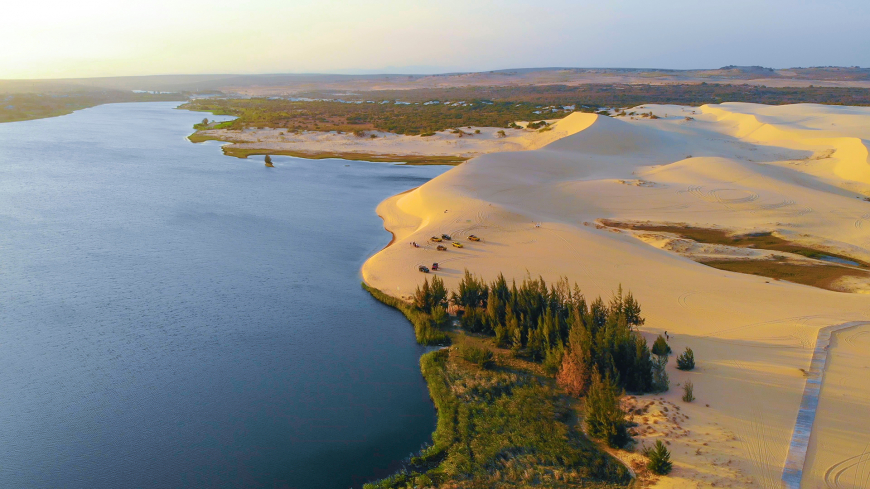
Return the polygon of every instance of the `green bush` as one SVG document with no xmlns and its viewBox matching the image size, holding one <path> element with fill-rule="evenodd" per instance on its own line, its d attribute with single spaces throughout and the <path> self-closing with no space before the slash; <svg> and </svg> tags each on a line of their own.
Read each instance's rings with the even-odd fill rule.
<svg viewBox="0 0 870 489">
<path fill-rule="evenodd" d="M 653 354 L 661 356 L 665 356 L 669 355 L 672 351 L 665 339 L 661 334 L 655 341 L 651 350 Z"/>
<path fill-rule="evenodd" d="M 678 356 L 677 361 L 677 369 L 685 371 L 694 370 L 695 364 L 693 352 L 690 348 L 686 347 L 685 352 Z"/>
<path fill-rule="evenodd" d="M 488 368 L 492 365 L 493 359 L 493 354 L 489 349 L 477 347 L 470 345 L 460 345 L 459 350 L 460 356 L 467 361 L 477 365 L 482 368 Z"/>
<path fill-rule="evenodd" d="M 654 447 L 646 449 L 644 454 L 648 457 L 647 468 L 656 475 L 666 475 L 672 470 L 672 464 L 670 460 L 670 454 L 665 445 L 661 440 L 657 440 Z"/>
</svg>

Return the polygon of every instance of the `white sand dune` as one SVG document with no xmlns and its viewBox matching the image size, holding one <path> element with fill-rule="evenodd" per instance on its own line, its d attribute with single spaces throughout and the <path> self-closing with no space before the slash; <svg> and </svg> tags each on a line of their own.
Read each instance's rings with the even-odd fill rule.
<svg viewBox="0 0 870 489">
<path fill-rule="evenodd" d="M 635 233 L 594 225 L 600 219 L 681 223 L 743 231 L 770 231 L 791 240 L 870 262 L 870 203 L 862 199 L 870 194 L 870 109 L 805 105 L 775 107 L 730 103 L 694 109 L 676 106 L 644 106 L 662 119 L 619 119 L 576 113 L 561 121 L 562 137 L 536 150 L 488 154 L 473 159 L 410 192 L 387 199 L 377 209 L 397 242 L 369 259 L 362 270 L 366 282 L 396 296 L 409 296 L 423 279 L 416 266 L 439 261 L 446 284 L 453 288 L 466 268 L 490 281 L 501 271 L 510 279 L 541 275 L 550 282 L 564 276 L 578 283 L 588 296 L 608 296 L 621 284 L 632 291 L 642 304 L 647 320 L 644 333 L 670 332 L 675 352 L 691 346 L 700 366 L 693 372 L 670 371 L 673 389 L 662 397 L 680 405 L 689 418 L 682 426 L 686 433 L 668 432 L 676 470 L 658 483 L 659 487 L 781 487 L 780 480 L 805 382 L 801 369 L 808 369 L 819 328 L 870 319 L 870 295 L 845 293 L 715 269 L 693 261 L 692 254 L 765 253 L 668 242 L 668 236 L 638 238 Z M 823 388 L 816 424 L 823 427 L 811 438 L 802 488 L 826 487 L 825 472 L 842 459 L 869 454 L 870 408 L 864 394 L 849 402 L 836 399 L 837 389 Z M 840 341 L 832 349 L 836 371 L 828 377 L 863 392 L 870 392 L 869 350 L 853 349 L 855 354 L 839 355 Z M 406 244 L 446 232 L 460 239 L 474 233 L 484 240 L 442 253 L 427 244 L 418 250 Z M 692 379 L 698 401 L 682 404 L 677 383 Z M 839 427 L 854 426 L 856 436 L 844 436 Z"/>
</svg>

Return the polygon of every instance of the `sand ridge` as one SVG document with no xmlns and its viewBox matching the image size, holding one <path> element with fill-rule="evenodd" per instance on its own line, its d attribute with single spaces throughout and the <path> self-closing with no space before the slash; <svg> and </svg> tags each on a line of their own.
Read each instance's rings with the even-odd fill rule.
<svg viewBox="0 0 870 489">
<path fill-rule="evenodd" d="M 870 318 L 870 299 L 866 294 L 838 292 L 710 268 L 664 246 L 639 239 L 633 233 L 595 224 L 598 219 L 686 223 L 701 227 L 769 232 L 870 261 L 870 183 L 867 142 L 870 137 L 870 109 L 805 105 L 775 107 L 729 103 L 698 108 L 647 105 L 633 110 L 655 113 L 661 119 L 605 117 L 578 113 L 564 119 L 584 128 L 535 150 L 487 154 L 473 159 L 412 191 L 386 200 L 377 209 L 397 241 L 368 260 L 361 271 L 366 282 L 398 297 L 409 296 L 424 277 L 415 267 L 437 261 L 444 267 L 438 274 L 453 288 L 466 268 L 490 281 L 501 271 L 508 279 L 539 275 L 551 282 L 565 276 L 578 283 L 588 297 L 608 296 L 621 284 L 632 291 L 644 308 L 648 338 L 668 330 L 676 353 L 688 346 L 694 349 L 699 368 L 692 372 L 670 371 L 672 389 L 658 399 L 681 407 L 680 428 L 690 435 L 670 437 L 675 472 L 659 480 L 656 487 L 779 487 L 806 379 L 801 369 L 808 370 L 819 329 Z M 824 470 L 815 466 L 830 463 L 818 448 L 835 446 L 844 459 L 867 452 L 859 440 L 849 441 L 832 429 L 813 432 L 802 487 L 825 487 Z M 870 429 L 870 418 L 852 405 L 825 401 L 830 390 L 823 387 L 815 425 L 835 422 Z M 450 233 L 467 244 L 462 250 L 435 251 L 433 246 L 409 247 L 408 242 L 426 243 L 429 236 Z M 677 383 L 693 380 L 697 402 L 683 404 Z M 852 384 L 864 386 L 870 376 L 851 377 L 859 367 L 840 373 Z M 469 233 L 482 237 L 479 243 L 464 241 Z"/>
</svg>

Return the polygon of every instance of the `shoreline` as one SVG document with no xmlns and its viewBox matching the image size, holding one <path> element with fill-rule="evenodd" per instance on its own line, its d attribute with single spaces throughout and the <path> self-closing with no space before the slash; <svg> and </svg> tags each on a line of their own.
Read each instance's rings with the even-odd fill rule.
<svg viewBox="0 0 870 489">
<path fill-rule="evenodd" d="M 471 127 L 441 131 L 425 136 L 409 136 L 380 131 L 361 131 L 357 134 L 337 131 L 290 131 L 279 128 L 267 128 L 236 130 L 222 128 L 198 129 L 187 137 L 192 143 L 219 141 L 225 143 L 221 147 L 225 155 L 244 159 L 253 155 L 282 155 L 310 159 L 322 159 L 333 158 L 378 162 L 401 163 L 412 165 L 459 165 L 473 158 L 492 153 L 525 151 L 538 149 L 588 127 L 599 116 L 592 114 L 575 112 L 561 119 L 548 120 L 548 125 L 535 129 L 526 128 L 527 123 L 521 121 L 512 128 L 486 127 Z"/>
</svg>

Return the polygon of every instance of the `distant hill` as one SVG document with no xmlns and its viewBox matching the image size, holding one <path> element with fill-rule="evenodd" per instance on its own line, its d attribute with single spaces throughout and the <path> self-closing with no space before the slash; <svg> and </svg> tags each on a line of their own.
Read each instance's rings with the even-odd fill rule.
<svg viewBox="0 0 870 489">
<path fill-rule="evenodd" d="M 320 89 L 341 90 L 369 90 L 460 87 L 469 86 L 547 85 L 552 84 L 577 85 L 607 83 L 642 83 L 653 84 L 698 83 L 703 82 L 725 84 L 742 81 L 750 84 L 776 86 L 807 86 L 815 81 L 824 86 L 846 86 L 870 88 L 870 68 L 850 67 L 819 67 L 776 69 L 758 66 L 731 66 L 714 69 L 678 70 L 645 68 L 588 68 L 554 67 L 509 69 L 479 72 L 432 74 L 375 74 L 353 75 L 331 74 L 264 74 L 246 75 L 224 74 L 188 75 L 163 75 L 42 80 L 0 80 L 0 93 L 51 93 L 90 92 L 96 90 L 141 90 L 165 92 L 219 92 L 244 95 L 283 95 Z"/>
</svg>

